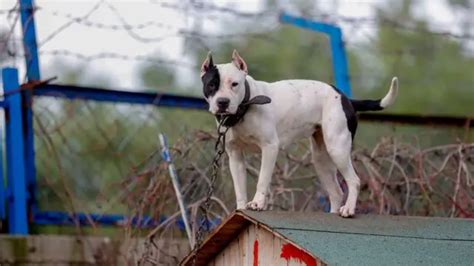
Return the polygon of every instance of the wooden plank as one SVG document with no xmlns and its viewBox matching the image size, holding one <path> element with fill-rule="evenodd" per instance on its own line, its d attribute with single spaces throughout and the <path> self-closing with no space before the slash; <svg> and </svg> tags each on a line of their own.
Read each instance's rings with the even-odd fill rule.
<svg viewBox="0 0 474 266">
<path fill-rule="evenodd" d="M 237 238 L 233 240 L 229 246 L 229 255 L 226 261 L 228 266 L 229 265 L 234 266 L 241 265 L 241 259 L 239 253 L 239 239 L 237 236 Z"/>
<path fill-rule="evenodd" d="M 234 242 L 234 246 L 233 244 L 234 249 L 234 253 L 236 258 L 235 261 L 234 265 L 239 265 L 239 266 L 243 264 L 242 257 L 240 250 L 240 238 L 237 238 Z"/>
<path fill-rule="evenodd" d="M 254 255 L 253 249 L 255 240 L 257 240 L 256 235 L 256 226 L 252 224 L 253 225 L 248 226 L 246 231 L 247 231 L 246 253 L 247 254 L 246 263 L 245 265 L 253 265 Z"/>
<path fill-rule="evenodd" d="M 198 259 L 196 265 L 204 265 L 210 260 L 217 254 L 221 252 L 230 242 L 238 236 L 240 232 L 248 226 L 251 222 L 246 219 L 242 214 L 234 212 L 229 218 L 218 226 L 205 240 L 199 250 L 199 254 Z M 182 265 L 192 265 L 192 254 L 188 254 L 184 260 Z"/>
<path fill-rule="evenodd" d="M 248 234 L 248 230 L 243 230 L 239 236 L 239 253 L 241 257 L 241 258 L 242 265 L 247 265 L 247 259 L 248 255 L 247 250 Z"/>
<path fill-rule="evenodd" d="M 272 233 L 260 227 L 258 229 L 259 251 L 259 265 L 273 265 L 272 261 L 273 253 L 273 239 L 274 237 Z"/>
<path fill-rule="evenodd" d="M 215 261 L 215 265 L 217 266 L 221 266 L 225 265 L 225 260 L 224 262 L 225 257 L 225 253 L 224 251 L 220 253 L 216 256 Z"/>
<path fill-rule="evenodd" d="M 275 265 L 281 265 L 279 264 L 284 262 L 283 261 L 281 258 L 281 250 L 282 242 L 281 238 L 274 235 L 273 236 L 273 240 L 272 257 L 272 264 Z"/>
<path fill-rule="evenodd" d="M 225 257 L 224 258 L 224 265 L 227 266 L 231 266 L 231 265 L 233 258 L 232 245 L 233 241 L 231 241 L 224 250 Z"/>
</svg>

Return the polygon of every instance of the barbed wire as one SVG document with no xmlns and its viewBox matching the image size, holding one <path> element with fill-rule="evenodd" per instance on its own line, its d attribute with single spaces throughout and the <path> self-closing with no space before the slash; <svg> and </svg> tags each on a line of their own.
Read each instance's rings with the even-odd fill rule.
<svg viewBox="0 0 474 266">
<path fill-rule="evenodd" d="M 59 27 L 55 30 L 49 35 L 41 41 L 40 40 L 37 47 L 41 47 L 46 43 L 50 41 L 56 36 L 63 31 L 75 23 L 78 19 L 71 19 Z M 86 19 L 96 11 L 104 2 L 104 0 L 99 0 L 94 5 L 86 14 L 80 17 L 80 19 Z"/>
<path fill-rule="evenodd" d="M 38 52 L 40 55 L 59 56 L 64 56 L 73 57 L 80 60 L 90 62 L 95 60 L 106 59 L 114 59 L 130 61 L 140 61 L 152 63 L 157 64 L 171 64 L 180 67 L 184 67 L 193 69 L 197 67 L 196 65 L 189 63 L 185 61 L 173 60 L 154 58 L 147 55 L 129 55 L 112 52 L 103 52 L 95 54 L 89 55 L 84 54 L 64 49 L 56 49 L 52 50 L 46 50 Z"/>
<path fill-rule="evenodd" d="M 418 33 L 437 35 L 441 36 L 450 37 L 457 39 L 474 40 L 474 35 L 468 34 L 463 34 L 455 33 L 450 31 L 442 30 L 432 30 L 416 28 L 416 26 L 408 25 L 395 20 L 389 18 L 385 16 L 373 17 L 353 17 L 327 13 L 319 13 L 319 14 L 311 18 L 312 19 L 323 21 L 335 24 L 345 23 L 346 24 L 355 24 L 361 27 L 373 27 L 375 28 L 380 26 L 400 29 Z"/>
<path fill-rule="evenodd" d="M 149 20 L 141 23 L 135 24 L 126 24 L 128 25 L 120 24 L 108 24 L 100 22 L 92 21 L 85 19 L 81 17 L 74 16 L 73 14 L 68 13 L 64 13 L 57 10 L 53 11 L 44 10 L 44 12 L 48 12 L 51 16 L 61 17 L 72 20 L 76 23 L 89 27 L 93 28 L 111 30 L 124 30 L 128 29 L 133 30 L 141 30 L 152 27 L 162 28 L 172 30 L 178 30 L 182 28 L 175 25 L 169 24 L 164 23 L 153 20 Z"/>
<path fill-rule="evenodd" d="M 182 11 L 189 10 L 189 6 L 190 6 L 202 13 L 202 11 L 209 11 L 223 13 L 235 16 L 243 17 L 248 18 L 254 18 L 271 15 L 277 16 L 281 11 L 278 9 L 267 9 L 263 11 L 259 12 L 246 12 L 237 10 L 233 8 L 218 6 L 214 4 L 210 3 L 201 2 L 197 1 L 185 2 L 184 1 L 179 4 L 174 3 L 151 0 L 150 3 L 158 5 L 163 8 L 172 9 Z"/>
<path fill-rule="evenodd" d="M 100 0 L 83 16 L 74 16 L 70 14 L 65 14 L 58 11 L 49 11 L 54 16 L 62 16 L 69 20 L 59 27 L 39 43 L 39 47 L 50 41 L 63 31 L 75 23 L 94 28 L 110 30 L 125 30 L 132 38 L 144 43 L 151 42 L 159 42 L 172 37 L 185 37 L 189 38 L 200 39 L 199 44 L 206 49 L 210 48 L 203 41 L 207 39 L 227 39 L 243 37 L 252 37 L 264 39 L 270 41 L 277 41 L 267 34 L 275 30 L 279 27 L 277 26 L 258 32 L 235 33 L 212 35 L 203 33 L 196 30 L 188 30 L 184 27 L 178 27 L 151 20 L 143 23 L 133 24 L 129 24 L 115 6 L 108 2 Z M 473 40 L 474 36 L 467 34 L 458 34 L 447 31 L 435 31 L 416 28 L 384 17 L 382 18 L 367 17 L 361 18 L 349 17 L 325 13 L 321 13 L 317 15 L 324 20 L 355 24 L 359 27 L 366 27 L 372 23 L 374 27 L 381 26 L 386 26 L 416 32 L 466 40 Z M 267 10 L 260 12 L 244 12 L 226 7 L 222 7 L 212 4 L 199 2 L 199 3 L 194 2 L 187 5 L 162 2 L 151 2 L 163 8 L 169 8 L 179 10 L 190 7 L 199 10 L 204 10 L 224 13 L 242 17 L 253 18 L 271 14 L 276 15 L 276 10 Z M 89 21 L 87 18 L 105 3 L 121 22 L 120 24 L 107 24 L 100 22 Z M 106 57 L 137 60 L 135 56 L 127 56 L 111 53 L 112 54 L 103 53 L 92 56 L 86 56 L 71 52 L 62 51 L 44 53 L 51 54 L 75 56 L 82 59 L 106 58 Z M 138 34 L 134 31 L 154 26 L 152 27 L 157 27 L 176 30 L 175 34 L 170 34 L 165 36 L 153 37 L 145 37 Z M 10 15 L 16 11 L 17 16 L 15 20 L 18 20 L 19 14 L 17 4 L 13 8 L 1 11 Z M 13 34 L 16 22 L 10 28 L 7 38 L 3 38 L 2 42 L 8 42 L 10 38 Z M 148 61 L 139 55 L 138 60 L 143 61 Z M 157 61 L 151 58 L 151 61 L 155 62 Z M 379 22 L 381 25 L 374 25 Z M 14 56 L 12 52 L 8 54 Z M 39 10 L 45 10 L 34 7 Z M 3 49 L 7 48 L 6 44 Z"/>
<path fill-rule="evenodd" d="M 276 23 L 266 27 L 258 26 L 254 31 L 236 32 L 221 34 L 208 34 L 197 28 L 191 29 L 185 26 L 172 25 L 153 20 L 149 20 L 142 23 L 132 24 L 127 21 L 125 16 L 110 2 L 103 0 L 98 0 L 87 13 L 82 16 L 75 16 L 69 13 L 64 13 L 57 10 L 50 10 L 35 6 L 33 12 L 40 11 L 51 16 L 63 17 L 68 20 L 39 42 L 39 49 L 74 24 L 110 31 L 126 31 L 130 37 L 143 43 L 157 43 L 172 38 L 185 38 L 185 41 L 190 41 L 206 50 L 211 50 L 210 43 L 214 40 L 226 41 L 231 39 L 256 38 L 270 42 L 277 43 L 283 41 L 270 34 L 279 29 L 282 24 Z M 461 34 L 448 31 L 438 31 L 418 28 L 408 23 L 395 21 L 387 17 L 353 17 L 337 15 L 326 13 L 318 13 L 313 19 L 325 21 L 332 23 L 343 23 L 351 25 L 356 30 L 369 27 L 388 27 L 423 34 L 432 34 L 438 36 L 456 39 L 460 41 L 465 40 L 474 40 L 474 36 L 467 34 Z M 56 49 L 44 51 L 40 50 L 39 54 L 49 56 L 64 56 L 73 57 L 83 61 L 91 61 L 103 59 L 114 59 L 130 61 L 140 61 L 155 64 L 170 64 L 180 67 L 195 69 L 196 65 L 183 61 L 162 59 L 147 55 L 131 55 L 112 52 L 101 52 L 89 55 L 67 49 Z M 218 6 L 214 4 L 198 2 L 191 2 L 187 4 L 151 1 L 151 4 L 156 4 L 161 8 L 172 9 L 182 12 L 186 10 L 194 10 L 199 17 L 212 12 L 226 14 L 239 18 L 260 19 L 265 16 L 277 16 L 280 12 L 274 8 L 258 12 L 244 12 L 232 8 Z M 90 16 L 102 6 L 108 7 L 121 23 L 111 24 L 89 20 Z M 1 38 L 0 43 L 11 43 L 20 14 L 17 3 L 10 9 L 1 10 L 0 15 L 5 14 L 9 16 L 16 15 L 14 22 L 11 26 L 6 38 Z M 136 32 L 151 27 L 155 27 L 175 31 L 169 34 L 153 37 L 144 36 Z M 422 50 L 407 47 L 394 50 L 379 50 L 378 54 L 397 55 L 409 54 L 414 55 Z M 7 48 L 7 57 L 17 58 L 21 55 L 15 51 L 10 51 L 9 45 L 2 45 L 0 53 L 4 53 Z M 351 38 L 346 38 L 348 44 L 352 45 L 359 42 Z M 32 18 L 31 16 L 26 23 L 28 24 Z"/>
</svg>

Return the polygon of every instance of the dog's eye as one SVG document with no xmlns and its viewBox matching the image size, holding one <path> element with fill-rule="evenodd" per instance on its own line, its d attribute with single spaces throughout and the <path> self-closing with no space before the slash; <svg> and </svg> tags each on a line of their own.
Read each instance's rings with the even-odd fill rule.
<svg viewBox="0 0 474 266">
<path fill-rule="evenodd" d="M 238 85 L 238 83 L 237 82 L 233 82 L 232 85 L 234 87 Z"/>
</svg>

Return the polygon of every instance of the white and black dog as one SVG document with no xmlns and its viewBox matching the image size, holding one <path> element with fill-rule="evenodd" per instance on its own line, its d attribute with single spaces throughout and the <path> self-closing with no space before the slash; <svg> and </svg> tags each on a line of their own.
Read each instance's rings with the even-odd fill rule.
<svg viewBox="0 0 474 266">
<path fill-rule="evenodd" d="M 334 87 L 323 82 L 310 80 L 286 80 L 270 83 L 256 80 L 249 76 L 246 63 L 235 50 L 230 64 L 214 64 L 210 53 L 201 66 L 201 76 L 204 96 L 209 104 L 209 111 L 215 115 L 218 121 L 225 118 L 224 127 L 230 127 L 226 141 L 226 151 L 229 157 L 230 170 L 232 175 L 238 209 L 264 210 L 271 179 L 279 149 L 301 138 L 311 138 L 312 161 L 324 188 L 328 192 L 331 206 L 330 211 L 345 217 L 354 216 L 359 190 L 360 180 L 351 163 L 351 148 L 357 125 L 356 112 L 381 110 L 391 105 L 397 96 L 398 86 L 397 78 L 393 77 L 388 94 L 382 100 L 350 100 Z M 248 151 L 261 151 L 262 157 L 256 192 L 252 200 L 247 203 L 246 178 L 246 169 L 243 152 Z M 343 193 L 337 180 L 337 169 L 343 175 L 348 187 L 348 195 L 343 206 Z"/>
</svg>

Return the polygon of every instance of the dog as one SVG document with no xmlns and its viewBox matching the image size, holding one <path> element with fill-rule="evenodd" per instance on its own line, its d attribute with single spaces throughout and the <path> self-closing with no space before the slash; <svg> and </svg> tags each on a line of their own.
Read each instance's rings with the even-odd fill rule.
<svg viewBox="0 0 474 266">
<path fill-rule="evenodd" d="M 216 116 L 216 120 L 228 128 L 225 146 L 229 159 L 229 166 L 233 181 L 237 209 L 264 210 L 268 192 L 279 149 L 291 144 L 296 140 L 303 138 L 311 138 L 312 162 L 322 185 L 329 195 L 331 213 L 337 213 L 343 217 L 354 217 L 360 184 L 360 180 L 352 165 L 351 156 L 352 145 L 357 126 L 356 113 L 360 111 L 375 111 L 384 109 L 393 104 L 398 92 L 398 79 L 394 77 L 388 92 L 381 100 L 350 100 L 334 86 L 316 80 L 284 80 L 270 83 L 256 80 L 249 75 L 247 64 L 235 49 L 230 63 L 215 65 L 210 52 L 202 64 L 200 73 L 203 86 L 203 94 L 209 105 L 209 111 Z M 260 151 L 262 156 L 256 191 L 252 200 L 247 202 L 246 169 L 244 159 L 244 151 Z M 341 173 L 348 187 L 348 194 L 344 205 L 343 203 L 343 193 L 337 179 L 337 170 Z"/>
</svg>

